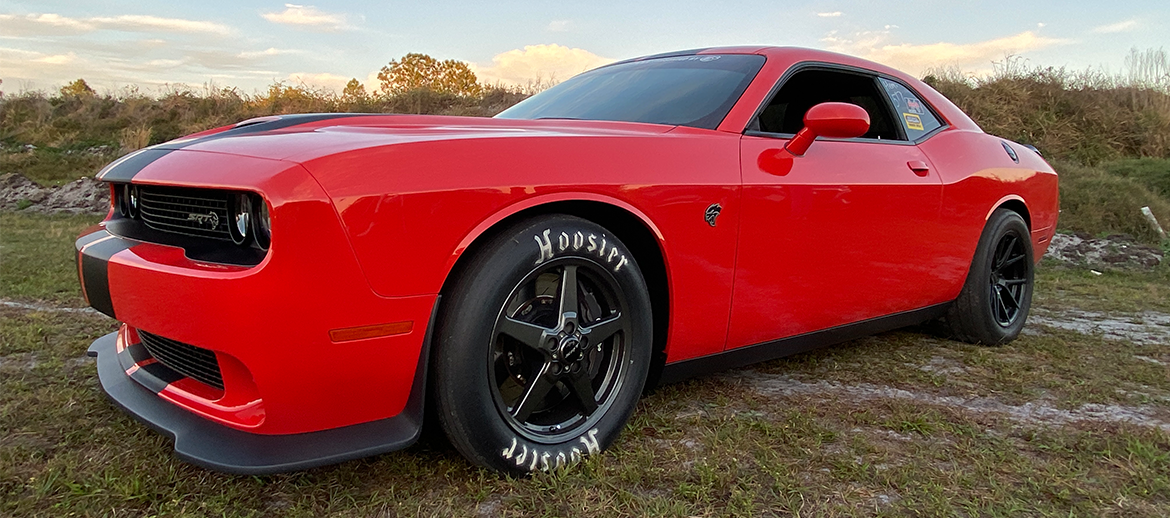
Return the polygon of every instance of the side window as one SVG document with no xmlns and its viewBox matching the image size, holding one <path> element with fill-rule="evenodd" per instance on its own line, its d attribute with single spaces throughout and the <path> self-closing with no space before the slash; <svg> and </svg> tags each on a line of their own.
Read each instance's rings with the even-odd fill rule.
<svg viewBox="0 0 1170 518">
<path fill-rule="evenodd" d="M 924 135 L 933 131 L 943 125 L 939 121 L 913 91 L 901 84 L 884 78 L 879 78 L 880 83 L 889 95 L 895 109 L 898 113 L 897 117 L 910 140 L 915 140 Z"/>
<path fill-rule="evenodd" d="M 808 109 L 822 102 L 846 102 L 860 106 L 868 112 L 871 120 L 870 129 L 862 138 L 900 140 L 901 136 L 873 77 L 856 73 L 818 69 L 799 71 L 787 80 L 749 129 L 773 133 L 797 133 L 803 126 L 803 118 Z"/>
</svg>

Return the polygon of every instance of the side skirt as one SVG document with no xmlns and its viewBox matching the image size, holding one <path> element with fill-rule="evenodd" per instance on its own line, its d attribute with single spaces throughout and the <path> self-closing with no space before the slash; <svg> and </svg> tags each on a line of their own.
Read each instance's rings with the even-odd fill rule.
<svg viewBox="0 0 1170 518">
<path fill-rule="evenodd" d="M 663 368 L 660 384 L 672 383 L 695 377 L 793 355 L 819 348 L 891 330 L 918 324 L 943 316 L 951 303 L 948 302 L 906 312 L 898 313 L 786 338 L 733 349 L 712 355 L 668 364 Z"/>
</svg>

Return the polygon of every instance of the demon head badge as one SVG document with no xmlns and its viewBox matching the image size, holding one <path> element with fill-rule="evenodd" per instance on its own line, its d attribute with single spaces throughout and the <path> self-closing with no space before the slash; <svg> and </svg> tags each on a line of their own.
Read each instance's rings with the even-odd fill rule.
<svg viewBox="0 0 1170 518">
<path fill-rule="evenodd" d="M 716 218 L 720 215 L 722 208 L 718 203 L 714 203 L 716 204 L 712 204 L 706 209 L 704 217 L 707 223 L 712 227 L 716 226 Z"/>
</svg>

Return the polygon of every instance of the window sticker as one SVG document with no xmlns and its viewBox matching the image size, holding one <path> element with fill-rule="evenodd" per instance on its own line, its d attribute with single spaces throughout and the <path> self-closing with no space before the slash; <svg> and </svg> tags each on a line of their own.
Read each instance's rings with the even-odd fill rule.
<svg viewBox="0 0 1170 518">
<path fill-rule="evenodd" d="M 904 118 L 906 125 L 908 129 L 920 131 L 924 131 L 924 127 L 920 117 L 916 114 L 910 113 L 903 113 Z"/>
<path fill-rule="evenodd" d="M 923 114 L 923 109 L 921 104 L 916 98 L 912 97 L 908 97 L 906 100 L 906 108 L 908 112 L 919 115 Z"/>
</svg>

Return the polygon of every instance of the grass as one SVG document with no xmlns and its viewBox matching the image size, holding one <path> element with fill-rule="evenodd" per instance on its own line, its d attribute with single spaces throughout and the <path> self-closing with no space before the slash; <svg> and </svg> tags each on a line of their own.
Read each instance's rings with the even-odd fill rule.
<svg viewBox="0 0 1170 518">
<path fill-rule="evenodd" d="M 1142 207 L 1148 206 L 1164 227 L 1170 226 L 1170 196 L 1164 194 L 1162 183 L 1170 182 L 1170 159 L 1148 159 L 1107 162 L 1098 167 L 1078 165 L 1074 163 L 1057 161 L 1053 164 L 1060 175 L 1060 195 L 1061 213 L 1058 227 L 1063 231 L 1081 232 L 1096 235 L 1115 233 L 1127 234 L 1149 244 L 1157 244 L 1161 239 L 1141 212 Z"/>
<path fill-rule="evenodd" d="M 571 470 L 523 479 L 502 478 L 470 466 L 440 440 L 429 439 L 404 451 L 293 474 L 259 477 L 230 476 L 206 471 L 174 459 L 168 441 L 129 418 L 105 400 L 84 351 L 93 339 L 114 329 L 113 320 L 86 314 L 31 311 L 0 306 L 0 515 L 449 516 L 730 516 L 753 515 L 840 516 L 1103 516 L 1164 516 L 1170 513 L 1170 431 L 1146 425 L 1097 419 L 1065 423 L 1011 419 L 1007 413 L 982 410 L 995 405 L 1074 412 L 1093 404 L 1142 411 L 1147 418 L 1170 423 L 1170 345 L 1150 346 L 1031 326 L 1033 332 L 1002 348 L 984 348 L 940 339 L 921 329 L 900 330 L 773 362 L 669 386 L 644 399 L 618 442 L 607 452 Z M 72 263 L 72 235 L 92 221 L 84 217 L 2 214 L 0 295 L 18 301 L 80 306 Z M 1113 312 L 1170 311 L 1167 267 L 1152 273 L 1109 272 L 1102 276 L 1043 267 L 1038 276 L 1036 308 L 1052 312 L 1073 308 Z M 899 397 L 872 397 L 867 390 L 904 390 Z M 32 258 L 65 258 L 28 265 Z"/>
<path fill-rule="evenodd" d="M 8 212 L 0 212 L 0 297 L 44 302 L 75 307 L 85 305 L 77 281 L 76 256 L 73 244 L 81 230 L 100 221 L 102 217 L 91 215 L 63 215 L 49 216 Z"/>
</svg>

